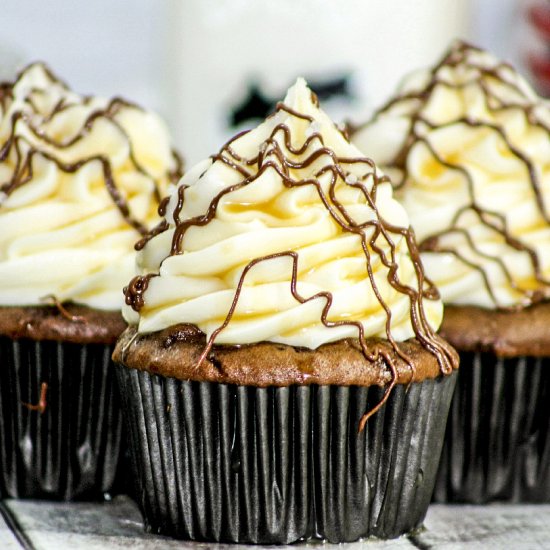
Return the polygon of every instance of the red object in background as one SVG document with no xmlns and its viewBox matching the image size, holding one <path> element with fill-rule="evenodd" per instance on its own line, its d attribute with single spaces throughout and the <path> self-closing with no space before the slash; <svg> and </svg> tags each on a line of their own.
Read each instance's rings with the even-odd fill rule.
<svg viewBox="0 0 550 550">
<path fill-rule="evenodd" d="M 544 43 L 546 47 L 544 52 L 532 53 L 528 54 L 526 59 L 527 65 L 535 81 L 536 86 L 541 94 L 546 96 L 550 96 L 550 2 L 546 1 L 530 6 L 527 11 L 528 21 L 538 36 Z"/>
<path fill-rule="evenodd" d="M 537 30 L 541 36 L 550 42 L 550 5 L 547 1 L 545 4 L 538 4 L 530 7 L 528 11 L 528 16 L 531 23 Z"/>
</svg>

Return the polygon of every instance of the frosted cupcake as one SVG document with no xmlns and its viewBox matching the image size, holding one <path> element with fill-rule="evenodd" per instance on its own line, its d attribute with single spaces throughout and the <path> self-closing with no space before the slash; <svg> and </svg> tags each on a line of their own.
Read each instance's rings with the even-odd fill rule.
<svg viewBox="0 0 550 550">
<path fill-rule="evenodd" d="M 426 282 L 405 212 L 393 198 L 389 180 L 349 142 L 322 111 L 304 81 L 299 79 L 272 116 L 252 131 L 236 136 L 217 153 L 188 172 L 162 205 L 164 224 L 147 238 L 137 259 L 141 273 L 127 286 L 125 316 L 131 325 L 119 340 L 115 353 L 144 518 L 148 530 L 187 539 L 282 544 L 316 537 L 338 543 L 370 535 L 391 539 L 420 525 L 431 496 L 447 412 L 455 380 L 456 354 L 435 334 L 443 307 Z"/>
<path fill-rule="evenodd" d="M 459 41 L 432 70 L 419 71 L 406 79 L 393 99 L 380 109 L 369 123 L 354 130 L 352 141 L 376 160 L 392 177 L 397 195 L 408 212 L 418 240 L 427 274 L 439 289 L 446 308 L 441 332 L 461 353 L 461 373 L 450 416 L 436 495 L 437 500 L 484 502 L 491 500 L 550 501 L 550 418 L 547 411 L 550 345 L 550 163 L 550 108 L 512 67 L 479 49 Z"/>
<path fill-rule="evenodd" d="M 14 497 L 43 497 L 64 499 L 98 497 L 111 488 L 119 458 L 121 421 L 110 365 L 112 346 L 125 326 L 120 311 L 123 300 L 121 290 L 133 270 L 135 258 L 134 241 L 156 224 L 159 198 L 180 175 L 180 162 L 172 151 L 166 126 L 157 116 L 119 98 L 109 100 L 75 94 L 42 64 L 34 64 L 23 70 L 14 82 L 0 83 L 0 359 L 3 365 L 0 374 L 0 495 Z"/>
</svg>

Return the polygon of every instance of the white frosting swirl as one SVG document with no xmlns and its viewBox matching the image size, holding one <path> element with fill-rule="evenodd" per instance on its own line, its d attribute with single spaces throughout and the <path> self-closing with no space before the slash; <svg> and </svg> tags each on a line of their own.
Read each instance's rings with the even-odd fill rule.
<svg viewBox="0 0 550 550">
<path fill-rule="evenodd" d="M 140 233 L 128 223 L 107 186 L 108 176 L 112 176 L 115 190 L 128 205 L 131 218 L 148 228 L 158 221 L 156 185 L 160 194 L 166 191 L 171 171 L 177 170 L 177 160 L 172 152 L 167 128 L 158 116 L 122 101 L 80 96 L 72 92 L 41 64 L 28 66 L 13 85 L 4 83 L 0 89 L 0 305 L 41 305 L 53 294 L 59 301 L 71 301 L 100 309 L 119 310 L 123 301 L 122 288 L 134 271 L 135 254 L 133 246 Z"/>
<path fill-rule="evenodd" d="M 320 320 L 327 301 L 323 296 L 301 304 L 291 291 L 293 260 L 290 254 L 260 261 L 243 274 L 252 261 L 276 254 L 297 253 L 297 292 L 304 300 L 322 292 L 331 292 L 332 302 L 327 317 L 329 322 L 356 321 L 362 324 L 366 336 L 388 337 L 387 316 L 381 301 L 391 310 L 391 335 L 397 341 L 416 336 L 411 321 L 411 309 L 418 311 L 418 302 L 412 307 L 409 297 L 390 283 L 390 270 L 384 263 L 395 262 L 400 282 L 418 292 L 419 281 L 403 233 L 394 229 L 386 230 L 395 246 L 393 259 L 389 241 L 382 233 L 373 239 L 374 227 L 380 227 L 379 216 L 389 224 L 407 228 L 408 220 L 402 207 L 392 197 L 391 185 L 373 165 L 358 152 L 318 107 L 304 81 L 299 79 L 275 114 L 257 128 L 235 139 L 216 156 L 199 164 L 185 175 L 171 195 L 166 212 L 169 229 L 150 240 L 137 257 L 142 274 L 159 274 L 150 279 L 139 314 L 129 307 L 124 310 L 126 318 L 142 333 L 152 332 L 180 323 L 193 323 L 209 336 L 224 323 L 236 295 L 236 307 L 229 323 L 216 337 L 216 343 L 242 344 L 265 341 L 315 348 L 324 343 L 358 335 L 358 326 L 347 324 L 329 328 Z M 177 224 L 180 228 L 191 219 L 200 220 L 208 211 L 215 198 L 231 187 L 219 200 L 214 214 L 207 224 L 191 224 L 185 233 L 178 253 L 170 253 Z M 441 320 L 442 308 L 440 301 L 423 300 L 430 326 L 437 328 Z M 345 214 L 354 228 L 370 220 L 373 224 L 355 232 L 345 231 L 335 217 L 345 224 Z M 377 298 L 367 271 L 368 263 L 372 268 L 372 279 L 379 294 Z M 182 196 L 181 210 L 174 220 L 177 205 Z M 362 247 L 364 236 L 369 262 Z M 240 296 L 237 291 L 241 277 L 243 284 Z M 369 241 L 371 237 L 379 249 L 375 250 Z M 329 191 L 334 178 L 333 197 Z M 377 211 L 368 202 L 372 197 Z M 338 202 L 346 211 L 337 211 Z M 358 181 L 364 189 L 353 186 Z"/>
<path fill-rule="evenodd" d="M 549 222 L 550 170 L 550 105 L 538 98 L 523 78 L 508 65 L 500 62 L 488 53 L 458 42 L 434 69 L 417 72 L 405 80 L 397 96 L 378 112 L 370 122 L 355 132 L 351 140 L 390 174 L 397 187 L 396 194 L 407 210 L 421 246 L 426 249 L 422 256 L 427 274 L 439 289 L 445 303 L 469 304 L 490 308 L 526 305 L 542 297 L 550 297 L 550 226 Z"/>
</svg>

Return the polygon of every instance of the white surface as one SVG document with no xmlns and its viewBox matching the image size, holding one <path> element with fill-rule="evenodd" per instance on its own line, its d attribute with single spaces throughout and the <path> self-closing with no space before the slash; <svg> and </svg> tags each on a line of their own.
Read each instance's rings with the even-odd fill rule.
<svg viewBox="0 0 550 550">
<path fill-rule="evenodd" d="M 431 505 L 425 522 L 426 528 L 417 534 L 390 541 L 371 540 L 339 545 L 325 544 L 294 545 L 284 547 L 250 546 L 178 541 L 144 533 L 140 515 L 135 504 L 126 497 L 116 497 L 113 501 L 101 504 L 83 503 L 56 503 L 33 501 L 5 501 L 6 507 L 36 550 L 98 550 L 131 548 L 135 550 L 192 549 L 233 550 L 237 548 L 247 548 L 254 550 L 279 548 L 296 549 L 303 548 L 328 550 L 329 548 L 353 550 L 411 549 L 415 548 L 435 550 L 499 550 L 504 549 L 525 550 L 550 549 L 550 505 L 504 505 L 470 506 Z M 0 548 L 9 550 L 21 548 L 0 518 Z"/>
<path fill-rule="evenodd" d="M 17 550 L 21 548 L 21 547 L 17 539 L 9 527 L 6 523 L 5 519 L 0 514 L 0 548 L 3 550 Z"/>
<path fill-rule="evenodd" d="M 550 505 L 513 505 L 461 506 L 434 505 L 430 508 L 426 522 L 427 530 L 419 537 L 425 548 L 441 550 L 461 550 L 510 549 L 525 550 L 550 549 Z"/>
</svg>

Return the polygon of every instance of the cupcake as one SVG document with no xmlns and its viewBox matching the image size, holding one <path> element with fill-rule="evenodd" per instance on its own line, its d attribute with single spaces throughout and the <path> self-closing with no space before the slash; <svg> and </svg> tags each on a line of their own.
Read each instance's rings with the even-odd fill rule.
<svg viewBox="0 0 550 550">
<path fill-rule="evenodd" d="M 351 141 L 371 155 L 392 177 L 397 196 L 407 210 L 415 231 L 427 276 L 438 286 L 446 308 L 441 333 L 460 352 L 461 370 L 452 406 L 435 494 L 436 500 L 480 503 L 494 500 L 550 502 L 550 429 L 547 400 L 550 389 L 550 163 L 550 108 L 512 67 L 480 49 L 458 41 L 433 69 L 417 72 L 405 80 L 397 94 L 367 124 L 354 130 Z"/>
<path fill-rule="evenodd" d="M 14 82 L 0 83 L 0 363 L 0 496 L 64 499 L 97 498 L 111 488 L 119 461 L 122 423 L 110 357 L 114 343 L 126 326 L 120 312 L 123 301 L 121 289 L 133 273 L 135 259 L 134 242 L 159 221 L 156 212 L 161 194 L 180 176 L 180 162 L 171 150 L 168 133 L 161 119 L 119 98 L 108 100 L 75 94 L 42 64 L 33 64 L 22 71 Z"/>
<path fill-rule="evenodd" d="M 185 539 L 261 543 L 285 543 L 316 538 L 338 543 L 370 536 L 393 538 L 420 525 L 430 501 L 457 364 L 456 353 L 435 334 L 443 309 L 431 285 L 427 285 L 405 211 L 393 198 L 390 181 L 351 144 L 323 112 L 303 80 L 299 79 L 272 116 L 252 131 L 239 134 L 216 154 L 191 169 L 161 205 L 162 225 L 137 245 L 139 273 L 127 286 L 125 316 L 130 325 L 119 340 L 114 353 L 146 530 Z"/>
</svg>

